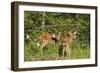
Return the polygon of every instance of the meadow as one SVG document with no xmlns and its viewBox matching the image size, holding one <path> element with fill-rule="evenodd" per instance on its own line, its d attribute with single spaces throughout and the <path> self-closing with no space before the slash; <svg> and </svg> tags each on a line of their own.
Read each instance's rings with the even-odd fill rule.
<svg viewBox="0 0 100 73">
<path fill-rule="evenodd" d="M 69 59 L 67 56 L 63 57 L 61 56 L 61 52 L 59 47 L 59 43 L 56 44 L 54 48 L 52 45 L 53 44 L 49 44 L 44 47 L 43 51 L 43 55 L 41 55 L 39 47 L 38 48 L 36 43 L 38 42 L 32 41 L 28 43 L 27 44 L 26 46 L 25 44 L 25 61 L 32 61 L 47 60 L 57 60 L 72 59 L 85 59 L 90 58 L 90 50 L 89 46 L 88 46 L 85 44 L 80 47 L 80 45 L 78 45 L 74 42 L 71 48 L 71 56 Z"/>
</svg>

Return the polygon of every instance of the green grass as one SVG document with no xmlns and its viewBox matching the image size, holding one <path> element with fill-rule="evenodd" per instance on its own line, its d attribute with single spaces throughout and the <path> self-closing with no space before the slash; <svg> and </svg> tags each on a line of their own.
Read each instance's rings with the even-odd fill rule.
<svg viewBox="0 0 100 73">
<path fill-rule="evenodd" d="M 43 51 L 43 55 L 41 55 L 39 47 L 36 46 L 36 43 L 38 43 L 38 41 L 28 41 L 28 42 L 24 44 L 24 60 L 27 61 L 39 61 L 44 60 L 42 61 L 47 60 L 57 60 L 72 59 L 85 59 L 90 58 L 90 47 L 89 49 L 88 45 L 80 44 L 82 45 L 77 45 L 77 43 L 73 43 L 72 47 L 71 48 L 71 56 L 69 59 L 67 56 L 63 57 L 58 55 L 60 54 L 59 51 L 61 52 L 59 49 L 59 45 L 62 43 L 56 43 L 55 47 L 54 48 L 52 44 L 48 44 L 44 47 Z"/>
</svg>

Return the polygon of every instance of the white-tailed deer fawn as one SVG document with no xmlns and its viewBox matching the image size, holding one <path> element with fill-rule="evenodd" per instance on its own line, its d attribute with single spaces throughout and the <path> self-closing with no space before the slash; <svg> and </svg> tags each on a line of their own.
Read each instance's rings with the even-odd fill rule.
<svg viewBox="0 0 100 73">
<path fill-rule="evenodd" d="M 70 57 L 71 53 L 71 48 L 70 50 L 71 46 L 71 45 L 73 41 L 76 37 L 76 32 L 72 32 L 74 33 L 69 33 L 70 36 L 69 37 L 65 35 L 64 36 L 62 39 L 62 49 L 63 57 L 65 56 L 65 52 L 68 57 Z"/>
<path fill-rule="evenodd" d="M 53 44 L 54 46 L 55 44 L 59 39 L 60 41 L 60 35 L 61 35 L 60 31 L 58 35 L 52 34 L 45 32 L 41 34 L 39 38 L 40 42 L 40 50 L 42 55 L 43 53 L 43 48 L 49 43 Z"/>
</svg>

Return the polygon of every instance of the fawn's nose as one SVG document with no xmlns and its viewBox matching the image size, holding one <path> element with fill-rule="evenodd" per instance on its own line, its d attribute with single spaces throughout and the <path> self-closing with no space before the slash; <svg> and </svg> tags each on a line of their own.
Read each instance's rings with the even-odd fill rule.
<svg viewBox="0 0 100 73">
<path fill-rule="evenodd" d="M 73 39 L 76 39 L 76 36 L 74 36 Z"/>
</svg>

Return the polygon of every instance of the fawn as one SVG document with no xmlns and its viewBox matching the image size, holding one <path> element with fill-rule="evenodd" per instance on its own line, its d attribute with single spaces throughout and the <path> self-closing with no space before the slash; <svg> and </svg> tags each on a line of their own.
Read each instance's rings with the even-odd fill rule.
<svg viewBox="0 0 100 73">
<path fill-rule="evenodd" d="M 64 36 L 62 39 L 62 50 L 63 58 L 65 55 L 66 54 L 69 58 L 71 54 L 71 49 L 70 48 L 73 41 L 76 37 L 76 32 L 72 32 L 74 33 L 69 33 L 70 36 L 69 37 L 65 35 Z"/>
<path fill-rule="evenodd" d="M 53 44 L 54 46 L 55 44 L 59 39 L 60 41 L 60 35 L 61 35 L 60 31 L 58 35 L 53 34 L 53 35 L 47 32 L 45 32 L 41 34 L 39 38 L 40 42 L 40 50 L 42 55 L 43 53 L 43 48 L 49 43 Z"/>
</svg>

